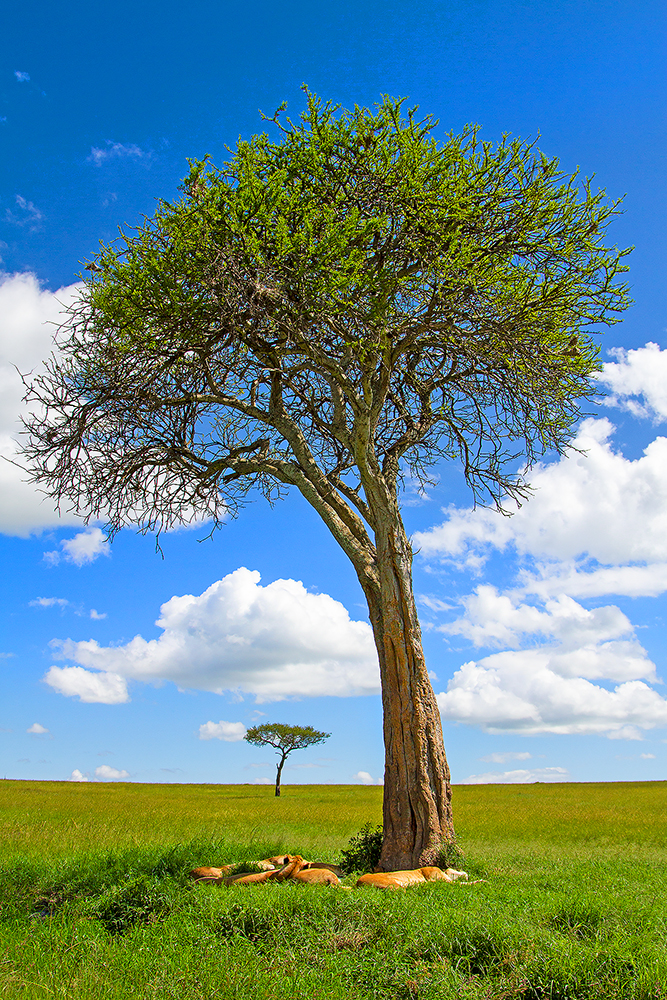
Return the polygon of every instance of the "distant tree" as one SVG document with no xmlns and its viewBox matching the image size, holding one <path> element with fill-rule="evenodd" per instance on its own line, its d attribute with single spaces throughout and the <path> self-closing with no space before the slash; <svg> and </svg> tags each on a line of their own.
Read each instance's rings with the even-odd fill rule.
<svg viewBox="0 0 667 1000">
<path fill-rule="evenodd" d="M 267 723 L 249 728 L 244 737 L 247 742 L 257 746 L 271 746 L 279 753 L 280 759 L 277 765 L 277 772 L 275 788 L 275 796 L 280 796 L 281 792 L 280 786 L 282 770 L 288 755 L 295 750 L 302 749 L 324 742 L 331 734 L 318 731 L 309 726 L 304 727 L 273 723 Z"/>
<path fill-rule="evenodd" d="M 439 143 L 432 118 L 420 121 L 398 101 L 385 99 L 375 113 L 360 107 L 344 112 L 308 94 L 308 109 L 297 124 L 274 117 L 278 142 L 264 134 L 242 142 L 221 170 L 204 161 L 193 163 L 179 202 L 160 203 L 153 218 L 102 251 L 59 338 L 60 353 L 28 390 L 35 410 L 25 451 L 36 482 L 46 494 L 117 531 L 127 523 L 155 531 L 199 517 L 220 525 L 256 489 L 272 500 L 295 487 L 315 510 L 352 563 L 365 596 L 378 655 L 383 700 L 385 753 L 382 869 L 391 870 L 434 864 L 444 842 L 454 838 L 450 780 L 438 707 L 427 669 L 412 584 L 412 549 L 401 517 L 401 487 L 406 477 L 423 486 L 436 462 L 456 460 L 475 496 L 497 504 L 529 493 L 524 471 L 544 453 L 565 451 L 585 399 L 593 394 L 598 350 L 590 337 L 628 306 L 623 250 L 605 246 L 606 228 L 619 207 L 527 143 L 505 138 L 496 146 L 480 141 L 473 126 Z"/>
</svg>

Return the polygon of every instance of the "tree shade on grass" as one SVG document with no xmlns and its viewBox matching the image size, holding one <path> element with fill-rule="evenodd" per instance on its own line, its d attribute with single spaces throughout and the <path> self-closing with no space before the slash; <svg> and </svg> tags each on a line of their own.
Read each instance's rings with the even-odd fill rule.
<svg viewBox="0 0 667 1000">
<path fill-rule="evenodd" d="M 630 301 L 620 276 L 626 251 L 605 247 L 605 230 L 619 207 L 527 143 L 505 138 L 496 146 L 480 141 L 476 127 L 438 143 L 432 118 L 421 120 L 388 97 L 375 110 L 343 111 L 308 94 L 308 109 L 297 124 L 275 115 L 276 142 L 264 134 L 239 142 L 231 160 L 218 170 L 206 160 L 193 163 L 178 203 L 160 203 L 153 219 L 100 252 L 82 295 L 60 335 L 60 353 L 27 392 L 36 407 L 26 451 L 35 481 L 50 495 L 107 524 L 111 533 L 130 523 L 155 531 L 201 516 L 216 526 L 256 488 L 272 499 L 295 486 L 315 509 L 352 562 L 366 597 L 378 654 L 382 686 L 385 752 L 382 868 L 415 868 L 436 861 L 442 842 L 454 840 L 450 780 L 437 705 L 425 662 L 412 585 L 412 551 L 401 517 L 399 494 L 406 475 L 424 485 L 433 464 L 445 458 L 459 462 L 474 495 L 498 503 L 528 494 L 527 482 L 515 469 L 520 456 L 526 470 L 544 452 L 565 450 L 597 366 L 596 326 L 614 323 Z"/>
<path fill-rule="evenodd" d="M 305 727 L 274 723 L 266 723 L 249 728 L 244 737 L 246 741 L 256 746 L 271 746 L 279 753 L 280 759 L 277 765 L 277 771 L 275 787 L 275 796 L 279 797 L 281 793 L 281 776 L 283 767 L 288 755 L 295 750 L 302 749 L 324 742 L 331 734 L 318 731 L 310 726 Z"/>
</svg>

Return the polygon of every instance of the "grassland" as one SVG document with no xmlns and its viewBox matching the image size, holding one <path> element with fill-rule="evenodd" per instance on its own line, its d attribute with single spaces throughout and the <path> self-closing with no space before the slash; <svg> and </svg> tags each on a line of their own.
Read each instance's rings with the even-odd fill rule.
<svg viewBox="0 0 667 1000">
<path fill-rule="evenodd" d="M 214 864 L 288 851 L 333 860 L 361 825 L 381 819 L 381 788 L 289 785 L 277 801 L 268 787 L 45 783 L 4 781 L 0 783 L 0 994 L 4 997 L 66 997 L 75 1000 L 150 997 L 185 1000 L 291 998 L 375 998 L 573 1000 L 580 999 L 667 1000 L 667 783 L 458 786 L 454 800 L 458 838 L 476 885 L 430 884 L 392 893 L 285 885 L 229 889 L 189 884 L 186 873 L 194 864 Z"/>
</svg>

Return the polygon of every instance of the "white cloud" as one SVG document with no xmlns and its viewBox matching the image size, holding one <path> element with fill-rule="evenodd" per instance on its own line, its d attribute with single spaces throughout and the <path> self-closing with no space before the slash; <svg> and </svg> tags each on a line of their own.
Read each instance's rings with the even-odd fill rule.
<svg viewBox="0 0 667 1000">
<path fill-rule="evenodd" d="M 477 567 L 491 546 L 503 551 L 512 543 L 519 553 L 561 562 L 586 556 L 603 564 L 616 566 L 632 562 L 667 563 L 667 438 L 659 437 L 649 444 L 640 458 L 631 461 L 612 449 L 609 439 L 615 429 L 607 419 L 588 419 L 583 422 L 573 444 L 585 454 L 570 452 L 554 464 L 537 466 L 529 477 L 536 494 L 509 518 L 487 509 L 450 509 L 444 524 L 414 535 L 414 541 L 425 557 L 463 559 Z"/>
<path fill-rule="evenodd" d="M 642 759 L 650 760 L 656 759 L 656 755 L 649 753 L 643 753 L 639 755 L 641 760 Z"/>
<path fill-rule="evenodd" d="M 19 83 L 26 82 L 30 82 L 30 73 L 23 71 L 15 70 L 14 73 L 16 79 Z"/>
<path fill-rule="evenodd" d="M 488 755 L 478 758 L 482 762 L 495 763 L 500 764 L 505 763 L 511 760 L 526 760 L 531 758 L 531 754 L 528 752 L 495 752 Z"/>
<path fill-rule="evenodd" d="M 642 679 L 656 681 L 655 667 L 635 637 L 632 623 L 615 605 L 588 610 L 568 596 L 562 595 L 556 600 L 547 601 L 544 610 L 525 604 L 516 605 L 511 596 L 499 594 L 493 586 L 483 585 L 463 601 L 467 613 L 456 621 L 439 627 L 443 633 L 463 635 L 478 646 L 516 646 L 538 634 L 554 639 L 553 643 L 533 648 L 528 653 L 546 656 L 551 670 L 564 677 L 581 677 L 619 681 Z"/>
<path fill-rule="evenodd" d="M 27 733 L 32 734 L 39 735 L 48 734 L 49 730 L 38 723 L 33 723 L 26 731 Z"/>
<path fill-rule="evenodd" d="M 618 347 L 609 352 L 617 361 L 603 364 L 603 371 L 595 376 L 612 395 L 605 401 L 607 405 L 618 406 L 638 417 L 651 418 L 656 423 L 667 419 L 667 350 L 661 350 L 657 344 L 650 342 L 642 348 L 627 350 Z"/>
<path fill-rule="evenodd" d="M 98 167 L 110 159 L 127 158 L 140 160 L 150 158 L 151 154 L 144 151 L 136 144 L 130 144 L 114 143 L 108 140 L 104 148 L 91 147 L 91 151 L 88 160 Z"/>
<path fill-rule="evenodd" d="M 353 775 L 352 780 L 356 780 L 360 781 L 364 785 L 383 785 L 383 779 L 381 778 L 374 780 L 370 773 L 364 771 L 360 771 Z"/>
<path fill-rule="evenodd" d="M 641 680 L 622 682 L 610 690 L 581 676 L 568 676 L 567 658 L 542 648 L 518 651 L 506 651 L 463 664 L 450 681 L 446 691 L 436 695 L 443 718 L 479 726 L 489 733 L 515 732 L 525 735 L 546 734 L 597 734 L 620 739 L 642 739 L 641 731 L 667 725 L 667 701 Z"/>
<path fill-rule="evenodd" d="M 244 724 L 240 722 L 231 722 L 221 721 L 217 723 L 209 721 L 199 726 L 199 740 L 219 739 L 228 742 L 234 742 L 241 741 L 244 737 L 246 732 L 246 728 Z"/>
<path fill-rule="evenodd" d="M 373 784 L 373 779 L 370 773 L 364 771 L 360 771 L 353 775 L 353 780 L 359 780 L 363 784 L 368 785 Z"/>
<path fill-rule="evenodd" d="M 102 620 L 106 619 L 107 615 L 106 613 L 101 613 L 97 612 L 95 608 L 91 608 L 89 613 L 91 620 Z"/>
<path fill-rule="evenodd" d="M 43 217 L 43 213 L 30 201 L 18 193 L 15 197 L 16 210 L 7 209 L 5 215 L 8 223 L 21 227 L 28 226 L 31 232 L 37 231 L 40 227 Z"/>
<path fill-rule="evenodd" d="M 259 785 L 273 785 L 274 783 L 270 778 L 266 777 L 258 777 L 253 780 L 252 784 Z"/>
<path fill-rule="evenodd" d="M 81 518 L 65 512 L 61 515 L 55 510 L 54 503 L 46 499 L 26 480 L 26 472 L 12 463 L 18 459 L 19 416 L 27 411 L 22 399 L 25 390 L 15 368 L 26 374 L 36 369 L 51 352 L 56 325 L 64 319 L 63 309 L 76 298 L 80 285 L 71 285 L 54 292 L 42 291 L 34 274 L 24 273 L 0 277 L 0 532 L 25 538 L 46 528 L 81 524 Z"/>
<path fill-rule="evenodd" d="M 546 768 L 527 770 L 522 769 L 502 772 L 489 772 L 477 775 L 472 775 L 462 781 L 461 784 L 497 784 L 547 782 L 557 782 L 568 781 L 570 776 L 568 771 L 561 767 L 551 767 Z"/>
<path fill-rule="evenodd" d="M 79 566 L 93 562 L 101 555 L 109 556 L 110 552 L 110 545 L 102 530 L 98 527 L 93 527 L 80 532 L 71 538 L 63 541 L 61 545 L 65 553 L 65 560 Z"/>
<path fill-rule="evenodd" d="M 83 773 L 78 769 L 74 769 L 69 779 L 66 780 L 77 782 L 86 782 L 90 781 L 89 775 Z"/>
<path fill-rule="evenodd" d="M 103 531 L 98 527 L 88 527 L 71 538 L 62 540 L 60 544 L 64 554 L 62 558 L 80 567 L 86 564 L 94 562 L 100 555 L 109 556 L 111 552 L 111 547 Z M 53 566 L 57 566 L 61 562 L 61 554 L 56 550 L 43 553 L 44 561 Z"/>
<path fill-rule="evenodd" d="M 69 697 L 79 696 L 80 701 L 87 703 L 117 704 L 129 702 L 126 680 L 122 677 L 112 672 L 93 672 L 78 666 L 61 668 L 53 665 L 43 679 L 50 686 L 59 693 Z"/>
<path fill-rule="evenodd" d="M 100 765 L 95 770 L 95 775 L 99 780 L 110 781 L 124 780 L 130 777 L 129 773 L 125 770 L 119 770 L 108 765 Z"/>
<path fill-rule="evenodd" d="M 310 594 L 300 581 L 278 580 L 262 588 L 259 573 L 242 567 L 209 587 L 203 594 L 174 597 L 163 605 L 157 624 L 164 632 L 159 638 L 147 641 L 139 635 L 121 647 L 102 647 L 94 641 L 54 643 L 64 657 L 91 669 L 112 672 L 114 676 L 156 683 L 167 680 L 188 688 L 197 688 L 218 693 L 229 691 L 254 695 L 258 702 L 327 695 L 348 696 L 379 692 L 377 656 L 370 627 L 366 622 L 351 621 L 344 606 L 325 594 Z M 61 673 L 53 677 L 61 685 Z"/>
<path fill-rule="evenodd" d="M 47 608 L 50 607 L 57 606 L 63 609 L 68 606 L 70 602 L 67 599 L 54 597 L 46 598 L 41 597 L 29 602 L 30 606 Z"/>
</svg>

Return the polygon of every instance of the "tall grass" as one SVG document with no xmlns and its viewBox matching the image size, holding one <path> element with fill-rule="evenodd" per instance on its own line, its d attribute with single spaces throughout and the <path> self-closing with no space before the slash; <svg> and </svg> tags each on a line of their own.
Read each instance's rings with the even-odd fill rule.
<svg viewBox="0 0 667 1000">
<path fill-rule="evenodd" d="M 192 885 L 186 874 L 192 865 L 249 859 L 288 849 L 335 860 L 353 832 L 380 819 L 381 789 L 338 786 L 292 786 L 276 801 L 268 788 L 249 786 L 157 786 L 0 782 L 0 994 L 3 998 L 64 996 L 72 1000 L 175 997 L 179 1000 L 299 998 L 310 1000 L 372 998 L 460 1000 L 667 1000 L 667 786 L 661 783 L 591 785 L 469 786 L 454 789 L 458 837 L 473 875 L 484 880 L 471 885 L 434 883 L 394 892 L 301 886 L 290 884 L 230 888 Z"/>
</svg>

